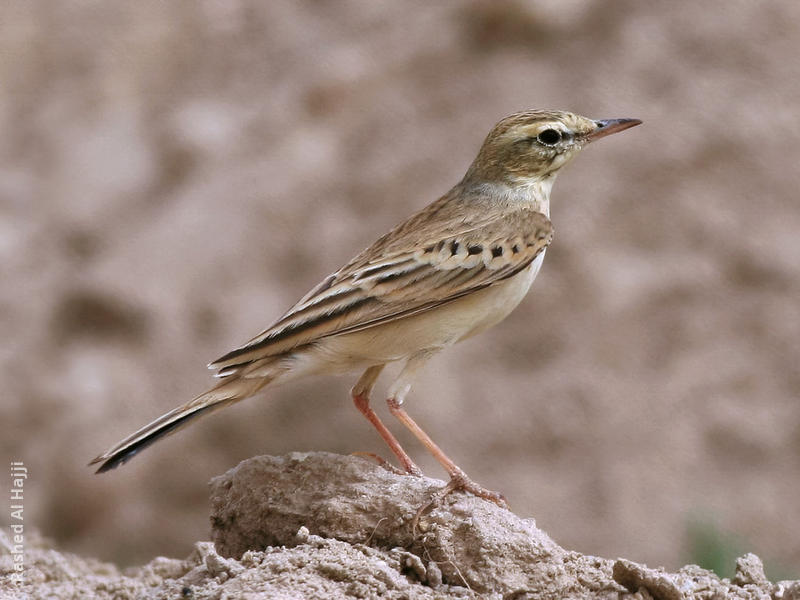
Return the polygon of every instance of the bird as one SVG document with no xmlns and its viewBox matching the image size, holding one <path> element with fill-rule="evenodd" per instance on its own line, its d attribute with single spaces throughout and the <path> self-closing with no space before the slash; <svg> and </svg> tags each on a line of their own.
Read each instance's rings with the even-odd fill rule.
<svg viewBox="0 0 800 600">
<path fill-rule="evenodd" d="M 459 489 L 507 507 L 504 495 L 482 487 L 467 476 L 408 414 L 403 406 L 416 375 L 432 356 L 499 323 L 521 302 L 538 274 L 554 233 L 550 217 L 550 196 L 555 177 L 590 142 L 641 124 L 639 119 L 624 118 L 596 120 L 559 110 L 525 110 L 501 119 L 490 131 L 461 181 L 437 200 L 406 219 L 323 280 L 261 333 L 208 365 L 220 381 L 208 391 L 152 421 L 92 460 L 89 465 L 100 464 L 97 473 L 107 472 L 130 460 L 134 455 L 197 418 L 254 395 L 267 387 L 309 375 L 363 371 L 350 393 L 356 407 L 376 429 L 409 476 L 423 473 L 370 405 L 371 392 L 385 365 L 396 362 L 404 363 L 386 394 L 389 412 L 411 431 L 448 473 L 450 480 L 442 494 Z"/>
</svg>

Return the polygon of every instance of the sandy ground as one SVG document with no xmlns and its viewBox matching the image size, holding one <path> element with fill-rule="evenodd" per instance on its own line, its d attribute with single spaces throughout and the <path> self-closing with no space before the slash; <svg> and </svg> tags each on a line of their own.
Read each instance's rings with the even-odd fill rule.
<svg viewBox="0 0 800 600">
<path fill-rule="evenodd" d="M 712 523 L 791 576 L 800 574 L 800 188 L 797 100 L 800 90 L 800 4 L 793 2 L 424 2 L 203 2 L 71 3 L 7 2 L 0 25 L 0 360 L 2 456 L 26 464 L 25 524 L 54 539 L 59 548 L 123 565 L 142 564 L 157 555 L 184 556 L 208 533 L 207 480 L 249 456 L 297 451 L 386 451 L 347 398 L 354 378 L 316 378 L 279 388 L 213 417 L 150 450 L 122 469 L 99 478 L 84 465 L 103 448 L 210 385 L 204 364 L 256 334 L 316 282 L 407 214 L 433 200 L 461 177 L 493 122 L 522 107 L 561 107 L 599 118 L 638 117 L 646 124 L 589 149 L 562 175 L 553 192 L 554 241 L 532 293 L 505 323 L 442 356 L 422 375 L 406 404 L 409 410 L 476 481 L 505 493 L 517 514 L 531 517 L 563 547 L 599 556 L 618 556 L 675 569 L 686 560 L 691 522 Z M 427 473 L 442 474 L 419 446 L 400 433 Z"/>
<path fill-rule="evenodd" d="M 435 504 L 421 510 L 445 485 L 445 481 L 394 474 L 364 459 L 328 453 L 295 453 L 281 457 L 261 456 L 247 460 L 211 481 L 212 542 L 198 542 L 186 560 L 157 558 L 142 567 L 121 571 L 116 566 L 56 551 L 41 539 L 29 539 L 28 562 L 19 582 L 7 577 L 15 548 L 0 531 L 0 598 L 8 594 L 33 600 L 183 598 L 217 600 L 221 598 L 326 599 L 380 598 L 390 600 L 464 599 L 503 600 L 569 599 L 574 600 L 707 600 L 800 599 L 800 581 L 770 582 L 760 559 L 751 553 L 736 559 L 734 577 L 725 580 L 692 564 L 672 573 L 623 559 L 610 560 L 563 550 L 530 519 L 523 519 L 489 502 L 459 492 L 440 498 Z"/>
</svg>

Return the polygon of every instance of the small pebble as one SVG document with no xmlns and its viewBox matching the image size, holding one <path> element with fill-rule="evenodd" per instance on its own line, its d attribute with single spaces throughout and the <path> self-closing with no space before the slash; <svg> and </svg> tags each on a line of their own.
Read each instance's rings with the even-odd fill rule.
<svg viewBox="0 0 800 600">
<path fill-rule="evenodd" d="M 305 526 L 301 526 L 295 535 L 295 541 L 299 544 L 303 544 L 307 542 L 310 534 L 309 529 Z"/>
<path fill-rule="evenodd" d="M 434 589 L 442 585 L 443 578 L 441 570 L 436 562 L 430 561 L 427 565 L 426 573 L 427 583 L 430 587 Z"/>
</svg>

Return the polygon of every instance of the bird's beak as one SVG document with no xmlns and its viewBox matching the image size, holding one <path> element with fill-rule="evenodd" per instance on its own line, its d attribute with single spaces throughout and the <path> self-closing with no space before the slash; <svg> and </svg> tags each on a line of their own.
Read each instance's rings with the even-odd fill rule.
<svg viewBox="0 0 800 600">
<path fill-rule="evenodd" d="M 623 119 L 614 119 L 598 120 L 594 121 L 596 129 L 588 134 L 586 138 L 589 142 L 624 130 L 643 123 L 638 119 L 621 118 Z"/>
</svg>

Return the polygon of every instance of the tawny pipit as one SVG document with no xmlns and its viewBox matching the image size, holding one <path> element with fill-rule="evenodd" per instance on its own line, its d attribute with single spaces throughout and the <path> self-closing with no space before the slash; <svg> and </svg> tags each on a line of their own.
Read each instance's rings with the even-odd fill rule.
<svg viewBox="0 0 800 600">
<path fill-rule="evenodd" d="M 463 179 L 449 192 L 390 231 L 340 269 L 327 277 L 265 331 L 209 365 L 221 380 L 214 388 L 153 421 L 94 459 L 100 473 L 115 468 L 152 443 L 186 424 L 193 418 L 251 396 L 269 384 L 288 381 L 304 375 L 365 369 L 351 393 L 357 409 L 373 424 L 408 474 L 422 473 L 369 405 L 369 395 L 381 370 L 389 362 L 405 360 L 403 369 L 388 390 L 388 408 L 427 448 L 452 477 L 446 490 L 463 489 L 504 505 L 502 496 L 474 484 L 413 420 L 402 407 L 416 373 L 433 354 L 499 323 L 519 304 L 536 277 L 554 233 L 549 217 L 549 193 L 558 172 L 589 142 L 642 123 L 635 119 L 593 120 L 566 112 L 537 110 L 518 113 L 501 120 L 489 134 Z"/>
</svg>

